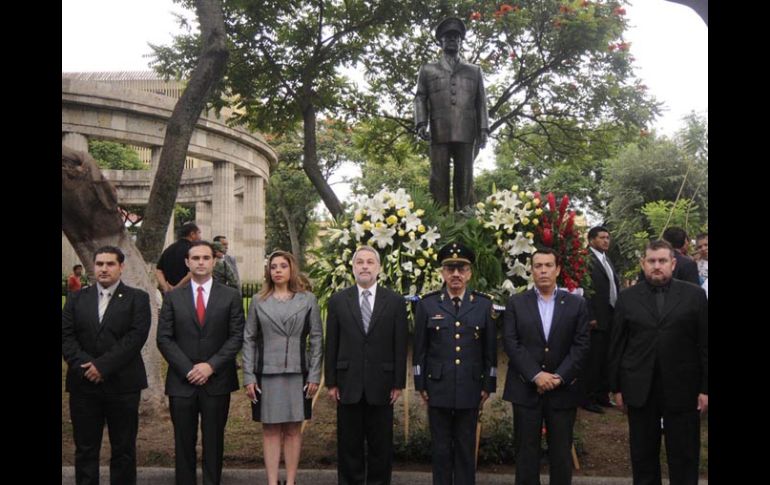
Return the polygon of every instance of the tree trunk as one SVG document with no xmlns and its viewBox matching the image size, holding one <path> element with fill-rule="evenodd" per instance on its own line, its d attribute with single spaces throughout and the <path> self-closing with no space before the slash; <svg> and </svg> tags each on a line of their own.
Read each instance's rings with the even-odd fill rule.
<svg viewBox="0 0 770 485">
<path fill-rule="evenodd" d="M 315 107 L 309 102 L 303 109 L 304 146 L 303 167 L 306 174 L 318 192 L 325 205 L 333 217 L 337 218 L 343 214 L 343 209 L 341 203 L 323 175 L 320 169 L 317 155 L 316 136 L 316 116 Z"/>
<path fill-rule="evenodd" d="M 166 231 L 175 203 L 191 135 L 204 107 L 212 92 L 214 87 L 222 78 L 226 70 L 229 53 L 227 49 L 223 10 L 220 0 L 196 0 L 196 10 L 201 29 L 202 49 L 198 63 L 189 80 L 187 87 L 176 104 L 167 126 L 157 172 L 152 187 L 143 223 L 138 235 L 137 245 L 148 262 L 157 262 L 163 248 Z"/>
<path fill-rule="evenodd" d="M 291 246 L 291 252 L 295 257 L 300 268 L 302 268 L 304 263 L 304 257 L 301 244 L 300 245 L 299 232 L 296 223 L 292 218 L 289 210 L 285 205 L 281 205 L 280 209 L 286 223 L 289 234 Z"/>
<path fill-rule="evenodd" d="M 89 273 L 93 273 L 93 259 L 95 251 L 101 246 L 112 245 L 121 248 L 125 255 L 125 267 L 121 278 L 127 285 L 145 290 L 150 296 L 152 316 L 151 330 L 142 351 L 142 357 L 147 368 L 149 388 L 142 392 L 142 404 L 143 412 L 156 413 L 165 408 L 165 403 L 161 370 L 161 356 L 155 343 L 160 296 L 155 286 L 153 264 L 149 269 L 124 227 L 118 210 L 117 193 L 114 187 L 104 178 L 91 155 L 62 146 L 62 229 Z"/>
</svg>

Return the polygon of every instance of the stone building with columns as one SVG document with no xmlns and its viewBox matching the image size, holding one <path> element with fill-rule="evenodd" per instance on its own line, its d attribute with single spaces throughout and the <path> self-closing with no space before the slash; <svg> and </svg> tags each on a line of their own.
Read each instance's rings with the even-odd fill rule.
<svg viewBox="0 0 770 485">
<path fill-rule="evenodd" d="M 242 282 L 261 281 L 263 277 L 265 248 L 265 193 L 271 167 L 277 163 L 277 155 L 261 134 L 228 126 L 226 121 L 231 112 L 224 109 L 221 116 L 206 112 L 200 117 L 190 140 L 188 155 L 193 162 L 185 164 L 176 203 L 195 206 L 195 222 L 201 228 L 204 239 L 210 240 L 217 235 L 225 235 L 229 242 L 229 253 L 236 257 Z M 119 73 L 62 73 L 62 143 L 76 150 L 88 151 L 88 139 L 113 141 L 135 147 L 149 159 L 150 170 L 102 170 L 103 175 L 116 187 L 120 205 L 146 205 L 159 159 L 167 123 L 182 89 L 181 83 L 163 81 L 153 72 L 123 72 Z M 62 232 L 62 273 L 69 273 L 79 259 Z M 176 239 L 171 220 L 164 248 Z"/>
</svg>

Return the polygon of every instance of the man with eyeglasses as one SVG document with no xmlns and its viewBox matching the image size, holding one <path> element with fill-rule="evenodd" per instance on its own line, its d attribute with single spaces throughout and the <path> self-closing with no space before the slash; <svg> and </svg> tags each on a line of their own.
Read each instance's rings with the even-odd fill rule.
<svg viewBox="0 0 770 485">
<path fill-rule="evenodd" d="M 490 297 L 467 287 L 472 275 L 471 266 L 475 258 L 474 252 L 460 242 L 453 242 L 443 247 L 437 255 L 442 266 L 441 274 L 445 284 L 442 289 L 425 295 L 418 301 L 415 314 L 414 371 L 415 386 L 427 406 L 432 445 L 433 484 L 471 485 L 475 483 L 475 432 L 480 409 L 496 387 L 496 328 L 492 317 L 493 307 Z"/>
</svg>

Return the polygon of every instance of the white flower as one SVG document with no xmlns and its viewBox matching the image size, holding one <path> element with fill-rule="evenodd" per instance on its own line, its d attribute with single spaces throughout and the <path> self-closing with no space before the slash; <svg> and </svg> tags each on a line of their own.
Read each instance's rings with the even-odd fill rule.
<svg viewBox="0 0 770 485">
<path fill-rule="evenodd" d="M 395 207 L 398 209 L 405 208 L 409 208 L 410 197 L 403 188 L 399 188 L 395 193 L 391 193 L 391 198 L 395 203 Z"/>
<path fill-rule="evenodd" d="M 384 248 L 390 245 L 393 245 L 394 241 L 392 236 L 396 233 L 396 230 L 390 227 L 383 225 L 380 227 L 376 227 L 372 229 L 372 237 L 369 242 L 374 242 L 380 249 Z"/>
<path fill-rule="evenodd" d="M 523 253 L 532 253 L 535 249 L 531 240 L 527 238 L 521 232 L 517 232 L 516 236 L 511 245 L 509 252 L 510 256 L 516 256 Z"/>
<path fill-rule="evenodd" d="M 365 206 L 367 212 L 370 216 L 370 219 L 373 223 L 384 219 L 384 212 L 388 209 L 388 204 L 385 200 L 385 195 L 383 190 L 369 200 Z"/>
<path fill-rule="evenodd" d="M 414 213 L 409 213 L 403 220 L 405 225 L 404 227 L 407 232 L 413 231 L 417 229 L 421 222 L 420 218 Z"/>
<path fill-rule="evenodd" d="M 403 262 L 401 266 L 403 270 L 408 272 L 412 272 L 413 268 L 413 264 L 410 260 L 409 262 Z"/>
<path fill-rule="evenodd" d="M 421 245 L 422 238 L 420 239 L 411 239 L 408 241 L 403 243 L 402 246 L 407 249 L 409 250 L 409 254 L 413 255 L 420 249 Z"/>
<path fill-rule="evenodd" d="M 530 278 L 530 269 L 529 264 L 523 264 L 517 259 L 512 267 L 507 273 L 508 276 L 519 276 L 526 279 Z"/>
<path fill-rule="evenodd" d="M 365 233 L 365 229 L 362 224 L 354 223 L 353 222 L 351 229 L 351 230 L 355 236 L 356 241 L 360 241 L 362 237 L 363 237 Z"/>
<path fill-rule="evenodd" d="M 440 237 L 440 235 L 437 230 L 437 226 L 433 226 L 428 229 L 428 231 L 422 235 L 421 239 L 426 241 L 428 247 L 433 245 Z"/>
<path fill-rule="evenodd" d="M 505 279 L 502 284 L 501 286 L 503 291 L 504 291 L 509 294 L 511 294 L 515 291 L 515 287 L 513 283 L 509 279 Z"/>
</svg>

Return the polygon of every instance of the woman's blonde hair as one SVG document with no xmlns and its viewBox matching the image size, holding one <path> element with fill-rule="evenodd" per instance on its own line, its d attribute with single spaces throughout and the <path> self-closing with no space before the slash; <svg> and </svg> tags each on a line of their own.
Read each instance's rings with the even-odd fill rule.
<svg viewBox="0 0 770 485">
<path fill-rule="evenodd" d="M 265 282 L 262 288 L 258 294 L 258 298 L 262 301 L 266 300 L 275 290 L 275 285 L 271 278 L 270 267 L 273 260 L 278 257 L 286 259 L 289 265 L 290 273 L 288 284 L 288 289 L 293 293 L 297 293 L 305 290 L 299 278 L 299 272 L 297 263 L 295 257 L 289 252 L 280 250 L 276 250 L 268 256 L 266 263 L 264 278 Z"/>
</svg>

